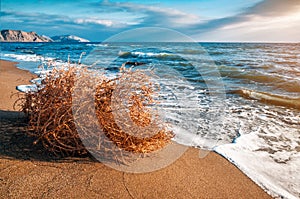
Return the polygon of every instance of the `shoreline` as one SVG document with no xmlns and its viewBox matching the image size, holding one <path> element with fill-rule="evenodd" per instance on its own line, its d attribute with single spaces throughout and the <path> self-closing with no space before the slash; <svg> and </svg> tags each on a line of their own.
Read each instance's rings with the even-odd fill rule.
<svg viewBox="0 0 300 199">
<path fill-rule="evenodd" d="M 32 145 L 32 140 L 24 135 L 24 125 L 20 124 L 22 117 L 12 106 L 17 97 L 9 97 L 13 93 L 17 93 L 16 86 L 20 84 L 29 84 L 29 80 L 36 77 L 28 71 L 19 69 L 12 62 L 0 60 L 0 91 L 2 94 L 0 98 L 0 127 L 0 152 L 0 196 L 4 198 L 15 197 L 53 197 L 66 198 L 70 197 L 81 198 L 101 197 L 130 198 L 157 198 L 161 197 L 168 198 L 214 198 L 218 197 L 227 198 L 272 198 L 269 195 L 226 159 L 215 152 L 211 152 L 203 159 L 198 158 L 199 150 L 194 148 L 190 148 L 176 161 L 167 167 L 157 171 L 139 174 L 125 173 L 114 170 L 98 162 L 94 162 L 84 159 L 78 159 L 58 160 L 54 158 L 42 149 Z"/>
<path fill-rule="evenodd" d="M 14 103 L 17 98 L 17 96 L 13 94 L 17 93 L 21 94 L 15 89 L 17 85 L 26 84 L 30 84 L 30 80 L 37 77 L 37 76 L 26 70 L 19 69 L 16 65 L 17 63 L 15 62 L 7 61 L 0 59 L 0 80 L 1 78 L 0 85 L 1 90 L 0 101 L 0 109 L 3 110 L 12 110 L 13 106 Z"/>
</svg>

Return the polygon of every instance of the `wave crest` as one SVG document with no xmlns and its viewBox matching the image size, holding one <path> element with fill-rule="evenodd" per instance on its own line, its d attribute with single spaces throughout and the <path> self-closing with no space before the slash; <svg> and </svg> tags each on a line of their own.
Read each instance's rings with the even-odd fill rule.
<svg viewBox="0 0 300 199">
<path fill-rule="evenodd" d="M 230 92 L 230 93 L 237 94 L 247 99 L 252 99 L 257 100 L 263 103 L 269 104 L 277 106 L 283 106 L 285 107 L 299 109 L 300 111 L 300 98 L 293 98 L 285 96 L 275 95 L 270 93 L 262 92 L 246 89 L 242 89 L 238 90 L 235 90 Z"/>
</svg>

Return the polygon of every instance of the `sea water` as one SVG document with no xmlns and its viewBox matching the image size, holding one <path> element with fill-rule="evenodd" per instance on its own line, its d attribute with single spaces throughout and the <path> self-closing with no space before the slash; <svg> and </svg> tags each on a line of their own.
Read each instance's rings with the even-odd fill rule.
<svg viewBox="0 0 300 199">
<path fill-rule="evenodd" d="M 20 62 L 17 67 L 39 73 L 50 64 L 60 66 L 64 65 L 68 62 L 76 63 L 80 62 L 87 65 L 93 65 L 93 69 L 102 71 L 111 77 L 117 74 L 121 65 L 127 62 L 129 67 L 135 64 L 134 68 L 155 71 L 154 81 L 160 84 L 161 89 L 159 97 L 160 103 L 158 108 L 163 111 L 165 120 L 171 124 L 176 135 L 174 139 L 179 143 L 186 145 L 215 151 L 229 160 L 271 195 L 276 197 L 293 198 L 300 198 L 300 70 L 300 43 L 294 43 L 152 43 L 78 43 L 74 44 L 54 43 L 1 43 L 1 59 Z M 19 90 L 27 90 L 28 86 L 20 86 Z"/>
</svg>

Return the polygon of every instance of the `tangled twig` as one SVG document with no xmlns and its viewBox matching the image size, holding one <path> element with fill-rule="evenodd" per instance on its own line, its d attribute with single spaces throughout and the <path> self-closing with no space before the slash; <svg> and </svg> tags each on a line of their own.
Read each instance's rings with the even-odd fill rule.
<svg viewBox="0 0 300 199">
<path fill-rule="evenodd" d="M 105 156 L 116 156 L 116 154 L 122 154 L 122 150 L 129 152 L 140 153 L 145 154 L 162 148 L 169 143 L 173 136 L 172 132 L 167 130 L 151 108 L 152 105 L 156 103 L 153 97 L 154 93 L 153 86 L 149 77 L 140 71 L 133 71 L 122 68 L 121 75 L 114 79 L 109 79 L 102 75 L 96 75 L 84 68 L 73 66 L 59 69 L 55 68 L 49 73 L 45 77 L 40 84 L 36 83 L 38 88 L 38 92 L 27 92 L 24 97 L 18 99 L 21 103 L 22 111 L 26 113 L 29 119 L 28 128 L 28 133 L 37 138 L 35 143 L 40 142 L 49 150 L 55 153 L 72 155 L 75 154 L 84 154 L 91 150 L 101 153 Z M 101 128 L 102 135 L 98 132 L 90 129 L 95 125 Z M 73 99 L 75 90 L 80 97 L 77 101 Z M 92 98 L 93 103 L 88 103 L 88 98 Z M 89 142 L 88 149 L 85 142 Z M 96 115 L 96 120 L 91 113 Z M 112 148 L 111 142 L 116 147 Z M 79 90 L 77 85 L 81 85 Z M 81 120 L 77 120 L 78 116 Z"/>
</svg>

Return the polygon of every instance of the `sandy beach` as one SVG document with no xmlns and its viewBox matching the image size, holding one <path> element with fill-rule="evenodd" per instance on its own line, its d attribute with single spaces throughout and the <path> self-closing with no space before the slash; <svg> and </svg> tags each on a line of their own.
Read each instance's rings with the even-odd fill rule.
<svg viewBox="0 0 300 199">
<path fill-rule="evenodd" d="M 34 140 L 25 134 L 25 118 L 21 113 L 13 109 L 14 102 L 17 98 L 11 94 L 16 93 L 15 86 L 22 84 L 27 84 L 30 79 L 34 78 L 34 75 L 27 71 L 21 70 L 15 67 L 15 63 L 0 60 L 0 113 L 0 198 L 271 198 L 271 197 L 227 160 L 214 152 L 210 152 L 205 158 L 199 159 L 199 149 L 189 148 L 183 156 L 174 163 L 163 169 L 151 173 L 137 174 L 126 173 L 114 170 L 88 157 L 76 158 L 72 157 L 66 158 L 58 158 L 44 150 L 41 146 L 32 144 Z"/>
</svg>

